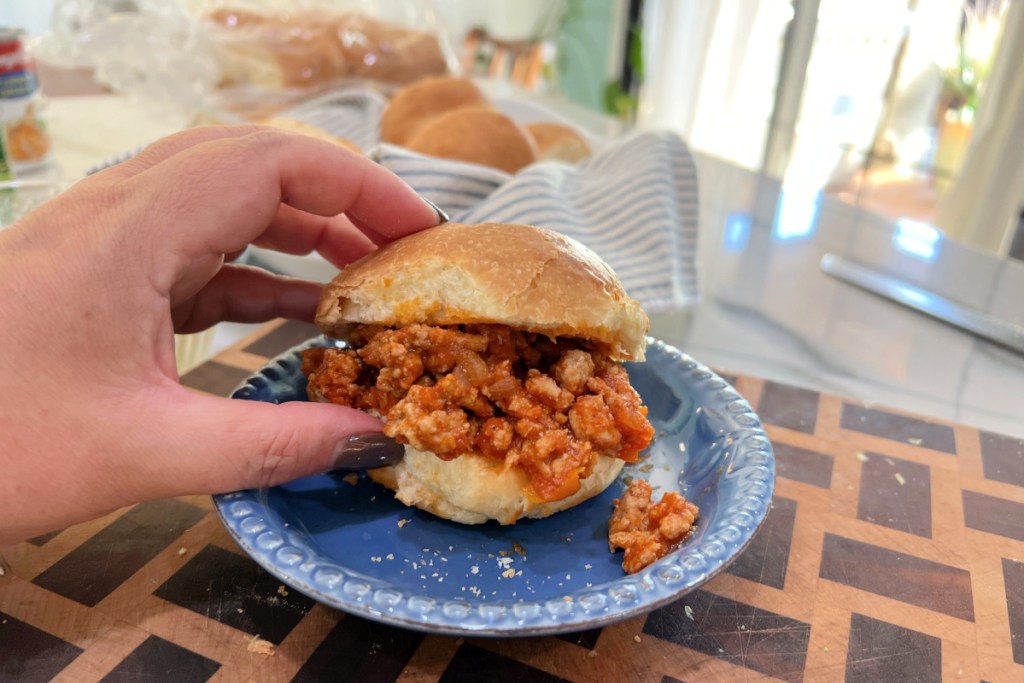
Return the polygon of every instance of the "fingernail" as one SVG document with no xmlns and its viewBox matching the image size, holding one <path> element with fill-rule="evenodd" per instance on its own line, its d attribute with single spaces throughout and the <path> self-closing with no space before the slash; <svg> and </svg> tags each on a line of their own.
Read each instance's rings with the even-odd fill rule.
<svg viewBox="0 0 1024 683">
<path fill-rule="evenodd" d="M 401 460 L 405 452 L 404 446 L 385 434 L 377 432 L 370 432 L 351 435 L 338 444 L 334 452 L 333 469 L 356 470 L 369 469 L 394 464 Z"/>
<path fill-rule="evenodd" d="M 433 208 L 437 214 L 439 219 L 439 225 L 450 221 L 450 218 L 446 212 L 442 210 L 439 206 L 429 199 L 421 195 L 421 199 Z"/>
</svg>

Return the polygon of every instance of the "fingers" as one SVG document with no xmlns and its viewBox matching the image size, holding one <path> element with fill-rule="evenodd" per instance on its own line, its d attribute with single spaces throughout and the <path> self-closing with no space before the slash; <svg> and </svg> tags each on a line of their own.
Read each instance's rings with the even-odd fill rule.
<svg viewBox="0 0 1024 683">
<path fill-rule="evenodd" d="M 157 446 L 162 466 L 172 469 L 175 475 L 164 482 L 168 489 L 151 492 L 156 495 L 178 495 L 186 493 L 215 493 L 274 485 L 332 469 L 338 452 L 345 440 L 352 435 L 379 432 L 382 424 L 370 415 L 350 408 L 324 403 L 293 402 L 277 405 L 255 401 L 235 400 L 192 394 L 188 394 L 168 408 L 166 398 L 161 401 L 168 426 Z M 176 425 L 188 425 L 187 434 L 172 428 Z"/>
<path fill-rule="evenodd" d="M 187 334 L 203 330 L 221 321 L 238 322 L 261 322 L 280 317 L 309 321 L 313 319 L 322 287 L 317 283 L 276 275 L 260 268 L 240 265 L 224 265 L 211 280 L 190 298 L 172 309 L 172 318 L 176 333 Z"/>
<path fill-rule="evenodd" d="M 240 137 L 262 130 L 259 126 L 252 124 L 236 126 L 203 126 L 176 133 L 154 142 L 132 157 L 103 171 L 103 175 L 125 178 L 134 176 L 183 151 L 202 143 L 217 140 Z"/>
<path fill-rule="evenodd" d="M 388 240 L 437 224 L 440 220 L 436 211 L 395 175 L 367 159 L 320 140 L 266 130 L 244 136 L 207 141 L 188 148 L 133 178 L 154 198 L 155 214 L 175 217 L 174 226 L 157 226 L 166 239 L 173 239 L 173 249 L 190 258 L 211 253 L 222 254 L 234 252 L 260 237 L 273 225 L 281 202 L 316 216 L 332 217 L 343 212 Z M 338 234 L 329 231 L 323 244 L 327 250 L 340 250 Z"/>
<path fill-rule="evenodd" d="M 254 241 L 255 245 L 291 254 L 303 255 L 316 251 L 336 267 L 341 268 L 373 251 L 376 247 L 374 242 L 362 232 L 344 215 L 328 218 L 311 214 L 282 203 L 272 223 L 263 234 Z"/>
</svg>

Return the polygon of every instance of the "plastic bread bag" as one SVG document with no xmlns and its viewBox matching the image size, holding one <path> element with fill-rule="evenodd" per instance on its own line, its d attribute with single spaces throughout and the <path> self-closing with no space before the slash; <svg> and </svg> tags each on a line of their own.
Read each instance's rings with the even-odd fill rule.
<svg viewBox="0 0 1024 683">
<path fill-rule="evenodd" d="M 272 88 L 314 87 L 344 79 L 363 79 L 391 85 L 405 84 L 423 76 L 443 74 L 451 69 L 454 59 L 434 15 L 432 2 L 404 0 L 310 0 L 300 3 L 287 3 L 252 0 L 219 0 L 205 3 L 207 7 L 200 12 L 221 57 L 225 82 L 229 84 L 249 84 Z"/>
<path fill-rule="evenodd" d="M 169 107 L 189 111 L 197 111 L 203 108 L 221 76 L 214 44 L 197 24 L 184 2 L 158 0 L 56 0 L 51 30 L 34 45 L 33 52 L 38 60 L 59 67 L 92 69 L 96 80 L 117 92 L 127 94 L 156 107 Z"/>
<path fill-rule="evenodd" d="M 93 68 L 99 81 L 114 89 L 151 103 L 188 109 L 205 121 L 257 120 L 338 86 L 368 84 L 384 91 L 419 78 L 451 71 L 458 65 L 430 0 L 171 0 L 56 0 L 52 32 L 38 45 L 40 58 L 64 66 Z"/>
</svg>

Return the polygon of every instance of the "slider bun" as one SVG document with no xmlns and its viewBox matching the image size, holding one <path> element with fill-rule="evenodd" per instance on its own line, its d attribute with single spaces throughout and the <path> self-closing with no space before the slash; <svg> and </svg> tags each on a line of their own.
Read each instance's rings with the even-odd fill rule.
<svg viewBox="0 0 1024 683">
<path fill-rule="evenodd" d="M 562 124 L 545 122 L 530 124 L 525 127 L 536 144 L 539 158 L 543 160 L 558 160 L 570 163 L 576 163 L 590 156 L 591 150 L 587 142 L 577 131 L 570 127 Z"/>
<path fill-rule="evenodd" d="M 463 107 L 489 107 L 488 99 L 470 80 L 444 76 L 421 79 L 401 89 L 394 94 L 382 114 L 380 124 L 381 140 L 398 145 L 406 145 L 423 126 L 444 113 Z"/>
<path fill-rule="evenodd" d="M 460 108 L 437 117 L 418 130 L 406 145 L 409 149 L 426 155 L 479 164 L 514 174 L 537 159 L 536 147 L 526 131 L 511 119 L 495 110 L 479 108 Z"/>
<path fill-rule="evenodd" d="M 278 118 L 272 118 L 262 121 L 264 125 L 291 132 L 305 135 L 336 144 L 357 154 L 363 154 L 362 150 L 348 139 L 333 135 L 319 128 L 296 119 Z"/>
<path fill-rule="evenodd" d="M 587 247 L 555 232 L 531 226 L 493 223 L 474 225 L 448 223 L 398 239 L 345 268 L 323 291 L 316 316 L 317 325 L 328 335 L 344 339 L 352 323 L 400 326 L 411 324 L 444 325 L 492 323 L 551 336 L 569 336 L 591 340 L 614 360 L 643 360 L 648 318 L 638 303 L 628 296 L 612 269 Z"/>
<path fill-rule="evenodd" d="M 368 475 L 375 481 L 394 491 L 397 498 L 407 505 L 419 508 L 446 519 L 465 524 L 478 524 L 493 519 L 502 524 L 514 524 L 519 518 L 542 518 L 574 506 L 604 491 L 618 476 L 624 464 L 621 459 L 599 456 L 590 475 L 580 480 L 581 487 L 575 494 L 557 501 L 543 502 L 530 495 L 531 488 L 527 475 L 518 468 L 505 469 L 503 463 L 479 454 L 465 454 L 447 462 L 432 454 L 406 446 L 405 458 L 396 465 L 368 471 Z"/>
</svg>

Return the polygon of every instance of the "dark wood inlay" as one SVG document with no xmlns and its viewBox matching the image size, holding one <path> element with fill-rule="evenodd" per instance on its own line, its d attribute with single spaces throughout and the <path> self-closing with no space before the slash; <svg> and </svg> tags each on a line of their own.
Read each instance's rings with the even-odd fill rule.
<svg viewBox="0 0 1024 683">
<path fill-rule="evenodd" d="M 806 623 L 701 590 L 696 590 L 676 602 L 652 612 L 645 623 L 643 631 L 648 634 L 755 671 L 787 681 L 801 681 L 803 677 L 811 626 Z"/>
<path fill-rule="evenodd" d="M 228 396 L 245 380 L 251 375 L 250 371 L 214 361 L 207 361 L 184 375 L 179 379 L 181 384 L 188 387 L 220 396 Z"/>
<path fill-rule="evenodd" d="M 364 683 L 391 683 L 398 678 L 425 637 L 422 633 L 380 624 L 353 616 L 346 616 L 335 626 L 302 667 L 292 683 L 310 683 L 329 680 L 349 680 Z"/>
<path fill-rule="evenodd" d="M 1024 487 L 1024 440 L 990 433 L 982 431 L 980 435 L 983 470 L 986 478 L 1002 482 Z"/>
<path fill-rule="evenodd" d="M 964 514 L 964 522 L 967 527 L 1017 540 L 1024 541 L 1024 504 L 968 490 L 963 490 L 962 495 Z"/>
<path fill-rule="evenodd" d="M 134 507 L 37 576 L 33 581 L 36 585 L 88 606 L 93 607 L 205 516 L 205 510 L 173 498 L 144 503 Z"/>
<path fill-rule="evenodd" d="M 139 681 L 173 681 L 177 683 L 204 683 L 222 667 L 220 663 L 156 636 L 150 636 L 102 679 L 102 683 L 135 683 Z"/>
<path fill-rule="evenodd" d="M 862 455 L 861 478 L 857 514 L 858 519 L 931 539 L 932 531 L 930 467 L 924 465 L 883 455 L 870 453 Z"/>
<path fill-rule="evenodd" d="M 818 392 L 773 382 L 765 382 L 759 403 L 758 414 L 764 422 L 774 425 L 810 434 L 814 432 L 819 403 L 819 396 Z"/>
<path fill-rule="evenodd" d="M 284 323 L 267 334 L 254 341 L 244 348 L 245 352 L 270 358 L 278 355 L 297 345 L 322 334 L 318 328 L 312 323 L 291 320 Z"/>
<path fill-rule="evenodd" d="M 903 443 L 945 452 L 956 455 L 955 437 L 952 427 L 902 415 L 849 403 L 845 403 L 842 411 L 841 424 L 842 428 Z"/>
<path fill-rule="evenodd" d="M 797 501 L 777 496 L 773 499 L 771 509 L 763 525 L 749 545 L 737 559 L 728 567 L 727 572 L 743 578 L 780 589 L 784 587 L 797 508 Z"/>
<path fill-rule="evenodd" d="M 847 656 L 845 683 L 875 683 L 881 681 L 912 681 L 922 683 L 938 683 L 942 680 L 941 657 L 941 640 L 936 637 L 855 613 L 851 617 L 849 644 Z"/>
<path fill-rule="evenodd" d="M 314 601 L 295 590 L 282 587 L 280 582 L 247 557 L 211 545 L 205 547 L 154 592 L 156 596 L 209 618 L 262 638 L 278 645 L 314 605 Z"/>
<path fill-rule="evenodd" d="M 819 574 L 822 578 L 969 621 L 974 621 L 973 596 L 969 571 L 832 534 L 825 533 Z"/>
<path fill-rule="evenodd" d="M 781 477 L 805 483 L 826 489 L 831 487 L 834 460 L 833 456 L 781 443 L 773 443 L 773 450 L 775 455 L 777 475 Z"/>
</svg>

